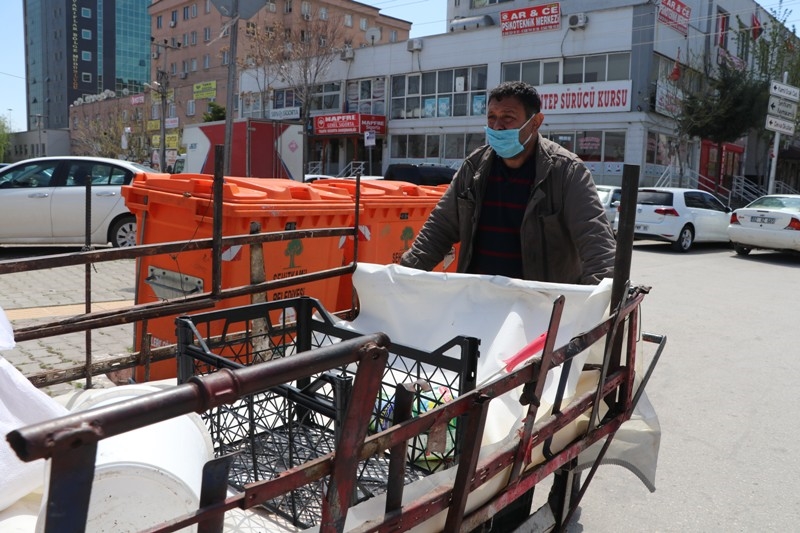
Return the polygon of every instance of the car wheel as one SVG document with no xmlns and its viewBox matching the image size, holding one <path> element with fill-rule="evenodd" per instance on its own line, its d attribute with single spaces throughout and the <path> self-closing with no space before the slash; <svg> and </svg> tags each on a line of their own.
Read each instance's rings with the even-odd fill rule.
<svg viewBox="0 0 800 533">
<path fill-rule="evenodd" d="M 688 252 L 691 248 L 693 244 L 694 238 L 694 231 L 688 224 L 681 229 L 678 239 L 672 244 L 673 249 L 677 251 L 684 252 Z"/>
<path fill-rule="evenodd" d="M 127 247 L 136 245 L 136 221 L 135 216 L 129 215 L 118 218 L 109 229 L 109 240 L 112 244 L 113 247 Z"/>
<path fill-rule="evenodd" d="M 745 256 L 749 254 L 751 250 L 751 248 L 744 246 L 740 244 L 734 243 L 733 246 L 734 250 L 736 254 L 741 256 Z"/>
</svg>

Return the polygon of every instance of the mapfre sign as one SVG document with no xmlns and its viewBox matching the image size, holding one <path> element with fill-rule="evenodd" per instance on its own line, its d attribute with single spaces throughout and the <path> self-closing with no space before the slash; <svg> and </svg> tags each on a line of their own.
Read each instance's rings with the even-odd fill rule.
<svg viewBox="0 0 800 533">
<path fill-rule="evenodd" d="M 346 134 L 360 134 L 369 131 L 379 134 L 386 134 L 386 118 L 382 115 L 376 115 L 353 113 L 345 113 L 341 114 L 321 115 L 314 117 L 314 134 L 319 135 Z"/>
</svg>

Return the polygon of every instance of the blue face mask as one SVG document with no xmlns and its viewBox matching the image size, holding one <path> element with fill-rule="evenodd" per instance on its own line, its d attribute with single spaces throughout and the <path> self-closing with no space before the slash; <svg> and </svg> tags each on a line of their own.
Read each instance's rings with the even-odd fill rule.
<svg viewBox="0 0 800 533">
<path fill-rule="evenodd" d="M 519 138 L 520 132 L 536 114 L 534 114 L 519 128 L 514 129 L 496 130 L 485 126 L 486 141 L 495 151 L 501 158 L 512 158 L 523 152 L 525 145 L 532 139 L 532 134 L 521 144 Z"/>
</svg>

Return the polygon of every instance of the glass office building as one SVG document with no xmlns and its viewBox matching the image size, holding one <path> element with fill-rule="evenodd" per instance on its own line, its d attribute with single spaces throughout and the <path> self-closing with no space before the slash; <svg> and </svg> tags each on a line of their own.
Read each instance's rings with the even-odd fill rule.
<svg viewBox="0 0 800 533">
<path fill-rule="evenodd" d="M 117 95 L 140 92 L 144 82 L 148 81 L 150 68 L 150 24 L 147 8 L 151 0 L 24 0 L 25 38 L 27 74 L 28 128 L 69 128 L 69 106 L 79 99 L 91 98 L 112 91 Z"/>
</svg>

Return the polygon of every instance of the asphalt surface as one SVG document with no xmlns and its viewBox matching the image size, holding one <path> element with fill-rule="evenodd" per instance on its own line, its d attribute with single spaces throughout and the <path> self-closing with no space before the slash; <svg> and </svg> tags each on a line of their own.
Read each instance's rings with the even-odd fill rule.
<svg viewBox="0 0 800 533">
<path fill-rule="evenodd" d="M 85 313 L 85 265 L 78 265 L 51 269 L 0 275 L 0 305 L 15 329 Z M 49 370 L 65 369 L 84 364 L 86 349 L 86 332 L 78 332 L 55 337 L 19 342 L 14 349 L 5 351 L 0 354 L 26 376 Z M 120 260 L 92 265 L 91 288 L 91 311 L 98 311 L 132 305 L 135 291 L 135 260 Z M 97 361 L 133 351 L 133 326 L 129 324 L 93 330 L 91 334 L 92 358 Z M 66 250 L 33 248 L 0 249 L 0 260 L 23 256 L 61 253 Z M 51 395 L 65 393 L 85 383 L 81 381 L 56 385 L 43 389 Z M 112 382 L 102 375 L 92 379 L 94 387 L 113 386 Z"/>
</svg>

